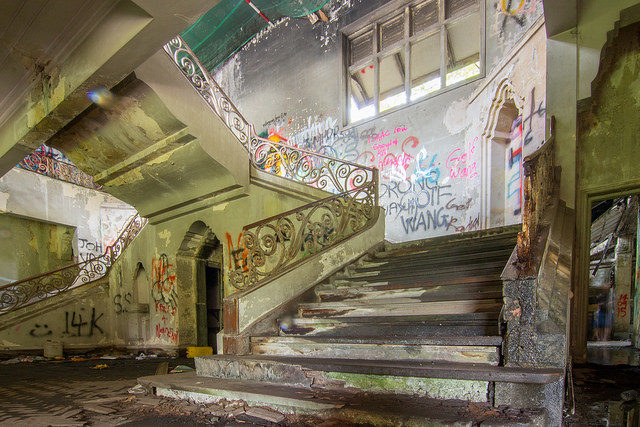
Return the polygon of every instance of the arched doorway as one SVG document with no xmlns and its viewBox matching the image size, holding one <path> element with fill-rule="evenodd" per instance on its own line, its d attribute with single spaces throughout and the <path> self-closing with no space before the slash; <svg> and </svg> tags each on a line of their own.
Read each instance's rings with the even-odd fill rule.
<svg viewBox="0 0 640 427">
<path fill-rule="evenodd" d="M 485 141 L 483 155 L 484 164 L 482 180 L 483 205 L 482 209 L 484 229 L 514 224 L 521 222 L 522 192 L 523 173 L 522 168 L 522 148 L 523 142 L 521 109 L 518 108 L 511 85 L 505 80 L 500 85 L 495 98 L 491 106 L 483 137 Z"/>
<path fill-rule="evenodd" d="M 189 228 L 177 253 L 176 276 L 179 292 L 180 306 L 179 333 L 181 346 L 197 345 L 202 346 L 210 346 L 214 349 L 214 353 L 218 353 L 217 338 L 223 327 L 222 320 L 222 304 L 223 294 L 222 271 L 223 250 L 219 240 L 207 225 L 200 221 L 196 221 Z"/>
</svg>

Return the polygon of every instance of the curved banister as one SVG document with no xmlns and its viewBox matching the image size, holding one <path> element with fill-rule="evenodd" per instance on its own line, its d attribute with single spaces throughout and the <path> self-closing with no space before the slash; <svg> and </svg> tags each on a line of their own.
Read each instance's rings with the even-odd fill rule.
<svg viewBox="0 0 640 427">
<path fill-rule="evenodd" d="M 5 313 L 79 286 L 90 283 L 105 276 L 114 262 L 146 224 L 147 220 L 136 214 L 128 222 L 114 243 L 106 248 L 105 252 L 101 255 L 82 262 L 73 264 L 11 283 L 0 286 L 0 313 Z"/>
<path fill-rule="evenodd" d="M 374 168 L 317 153 L 257 136 L 254 126 L 248 122 L 231 101 L 179 35 L 163 46 L 165 51 L 212 110 L 234 134 L 249 153 L 252 163 L 265 171 L 334 193 L 340 193 L 374 182 Z"/>
<path fill-rule="evenodd" d="M 256 135 L 254 127 L 242 115 L 211 76 L 181 37 L 177 36 L 164 46 L 165 51 L 211 109 L 226 125 L 249 153 L 252 164 L 269 173 L 300 182 L 306 185 L 333 193 L 334 195 L 243 227 L 242 234 L 245 265 L 231 273 L 231 284 L 237 289 L 245 289 L 276 277 L 289 270 L 312 254 L 316 254 L 370 227 L 377 221 L 378 193 L 378 169 L 262 138 Z"/>
</svg>

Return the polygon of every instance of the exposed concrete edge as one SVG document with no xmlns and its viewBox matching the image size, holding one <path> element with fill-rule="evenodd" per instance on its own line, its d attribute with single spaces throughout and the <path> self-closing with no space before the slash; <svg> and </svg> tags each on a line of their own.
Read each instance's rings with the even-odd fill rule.
<svg viewBox="0 0 640 427">
<path fill-rule="evenodd" d="M 331 196 L 329 192 L 312 187 L 308 185 L 269 173 L 262 170 L 251 164 L 250 169 L 250 174 L 251 184 L 304 201 L 307 203 L 322 199 Z"/>
<path fill-rule="evenodd" d="M 109 272 L 105 276 L 95 281 L 68 290 L 8 313 L 0 315 L 2 320 L 0 331 L 4 330 L 16 325 L 37 317 L 47 312 L 66 306 L 86 297 L 95 296 L 100 292 L 104 296 L 108 296 L 108 282 Z"/>
<path fill-rule="evenodd" d="M 378 216 L 377 221 L 368 229 L 330 249 L 311 258 L 296 268 L 252 291 L 237 297 L 238 311 L 238 332 L 241 334 L 258 321 L 267 316 L 270 311 L 286 304 L 363 255 L 374 246 L 384 240 L 384 230 L 385 216 L 382 210 Z"/>
<path fill-rule="evenodd" d="M 340 408 L 345 405 L 339 402 L 328 401 L 309 397 L 296 397 L 295 389 L 291 389 L 278 385 L 264 385 L 256 387 L 256 382 L 251 383 L 197 376 L 194 372 L 177 374 L 150 376 L 138 378 L 138 383 L 149 390 L 155 389 L 157 396 L 169 397 L 179 399 L 188 399 L 200 402 L 215 402 L 223 399 L 242 400 L 251 406 L 257 406 L 268 405 L 277 410 L 288 413 L 305 412 L 312 412 Z M 269 388 L 272 394 L 265 393 L 265 388 Z"/>
</svg>

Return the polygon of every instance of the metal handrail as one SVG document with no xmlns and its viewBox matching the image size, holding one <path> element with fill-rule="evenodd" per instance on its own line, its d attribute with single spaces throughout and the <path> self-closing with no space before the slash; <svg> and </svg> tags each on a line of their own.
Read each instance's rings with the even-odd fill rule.
<svg viewBox="0 0 640 427">
<path fill-rule="evenodd" d="M 105 276 L 115 261 L 148 222 L 137 214 L 132 217 L 118 237 L 105 251 L 102 255 L 77 263 L 72 264 L 47 272 L 4 285 L 0 287 L 0 313 L 3 314 L 25 306 L 73 288 L 93 282 Z"/>
<path fill-rule="evenodd" d="M 350 236 L 369 228 L 377 219 L 377 207 L 379 202 L 377 169 L 259 137 L 253 125 L 246 120 L 179 35 L 164 45 L 164 50 L 202 98 L 237 138 L 249 154 L 253 165 L 269 173 L 300 182 L 313 187 L 330 192 L 334 195 L 243 227 L 243 245 L 246 259 L 242 268 L 231 273 L 231 283 L 239 290 L 271 279 L 292 268 L 302 260 L 296 250 L 316 254 L 345 239 L 344 232 Z M 321 218 L 313 217 L 322 212 Z"/>
</svg>

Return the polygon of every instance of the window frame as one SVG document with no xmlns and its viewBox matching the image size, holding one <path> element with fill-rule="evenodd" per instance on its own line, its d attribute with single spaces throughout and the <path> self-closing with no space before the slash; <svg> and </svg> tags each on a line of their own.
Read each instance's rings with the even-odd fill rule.
<svg viewBox="0 0 640 427">
<path fill-rule="evenodd" d="M 467 11 L 446 18 L 445 0 L 436 0 L 438 7 L 438 21 L 416 35 L 411 34 L 410 8 L 424 2 L 424 0 L 392 0 L 365 16 L 345 26 L 340 30 L 342 55 L 340 79 L 341 97 L 341 129 L 349 129 L 438 96 L 486 77 L 486 37 L 486 0 L 478 0 L 478 5 Z M 446 86 L 447 64 L 444 48 L 447 44 L 448 31 L 447 27 L 466 18 L 473 12 L 479 13 L 480 25 L 480 41 L 479 52 L 480 74 Z M 440 35 L 440 88 L 417 99 L 411 101 L 411 45 L 439 33 Z M 404 49 L 404 91 L 407 100 L 402 104 L 380 111 L 380 95 L 379 91 L 380 77 L 380 60 L 393 54 L 396 49 Z M 349 122 L 349 113 L 351 98 L 350 78 L 351 72 L 373 62 L 373 93 L 374 115 L 357 121 Z M 402 14 L 404 17 L 404 31 L 403 38 L 384 50 L 378 49 L 381 24 L 389 21 Z M 372 53 L 362 60 L 350 66 L 350 40 L 372 30 Z"/>
</svg>

